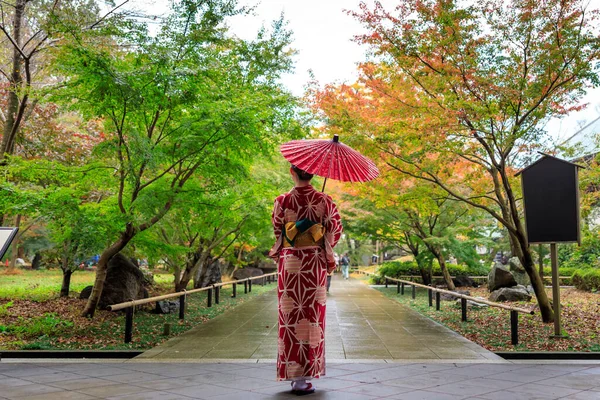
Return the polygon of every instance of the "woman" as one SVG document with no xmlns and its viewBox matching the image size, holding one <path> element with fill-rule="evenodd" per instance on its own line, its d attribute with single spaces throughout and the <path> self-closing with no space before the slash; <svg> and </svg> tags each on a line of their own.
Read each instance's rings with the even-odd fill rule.
<svg viewBox="0 0 600 400">
<path fill-rule="evenodd" d="M 290 192 L 279 196 L 275 201 L 272 220 L 277 241 L 271 250 L 270 255 L 278 264 L 279 333 L 277 369 L 277 380 L 292 380 L 292 392 L 301 395 L 314 392 L 314 387 L 308 380 L 325 375 L 325 319 L 326 287 L 327 273 L 336 269 L 333 248 L 340 238 L 342 231 L 341 220 L 335 205 L 329 196 L 315 190 L 310 183 L 312 175 L 292 165 L 290 170 L 295 186 Z"/>
</svg>

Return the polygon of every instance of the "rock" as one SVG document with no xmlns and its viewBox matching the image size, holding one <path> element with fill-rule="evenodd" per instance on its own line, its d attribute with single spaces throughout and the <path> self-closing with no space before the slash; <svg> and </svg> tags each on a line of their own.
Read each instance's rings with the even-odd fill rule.
<svg viewBox="0 0 600 400">
<path fill-rule="evenodd" d="M 513 301 L 530 301 L 532 297 L 530 293 L 526 289 L 523 285 L 519 285 L 515 287 L 504 287 L 494 291 L 490 295 L 489 300 L 494 302 Z"/>
<path fill-rule="evenodd" d="M 221 265 L 221 260 L 215 259 L 207 261 L 209 262 L 205 269 L 201 269 L 197 271 L 196 280 L 195 278 L 194 287 L 197 288 L 206 287 L 214 284 L 222 282 Z"/>
<path fill-rule="evenodd" d="M 479 287 L 479 284 L 475 282 L 472 278 L 462 275 L 464 276 L 456 276 L 456 277 L 452 279 L 455 286 L 458 287 Z"/>
<path fill-rule="evenodd" d="M 504 266 L 496 262 L 488 275 L 488 288 L 490 292 L 492 292 L 500 288 L 508 287 L 512 287 L 518 285 L 514 277 L 508 269 Z"/>
<path fill-rule="evenodd" d="M 127 301 L 148 297 L 148 293 L 145 287 L 145 278 L 142 272 L 131 260 L 119 253 L 111 258 L 108 265 L 107 275 L 99 304 L 100 309 L 105 309 L 110 305 L 121 303 Z"/>
<path fill-rule="evenodd" d="M 441 300 L 446 301 L 453 301 L 457 299 L 460 300 L 460 299 L 456 297 L 449 294 L 443 293 L 441 293 L 440 298 Z M 465 290 L 457 290 L 456 293 L 466 295 L 470 295 L 470 292 Z"/>
<path fill-rule="evenodd" d="M 168 314 L 173 313 L 179 310 L 179 302 L 175 301 L 156 301 L 156 306 L 154 310 L 154 313 L 159 314 Z"/>
<path fill-rule="evenodd" d="M 531 285 L 527 285 L 526 289 L 529 293 L 533 294 L 534 292 L 534 290 L 532 286 Z"/>
<path fill-rule="evenodd" d="M 84 288 L 79 295 L 79 299 L 87 299 L 90 297 L 93 287 L 94 286 L 88 286 Z"/>
<path fill-rule="evenodd" d="M 526 272 L 520 261 L 518 257 L 511 257 L 509 260 L 509 268 L 511 272 L 515 272 L 516 271 L 524 273 L 526 273 Z"/>
<path fill-rule="evenodd" d="M 263 275 L 263 271 L 262 270 L 258 268 L 248 267 L 237 269 L 233 275 L 233 279 L 235 280 L 239 280 L 244 279 L 251 277 Z M 253 285 L 254 284 L 260 284 L 262 280 L 263 279 L 252 280 Z"/>
<path fill-rule="evenodd" d="M 516 271 L 516 270 L 511 272 L 513 275 L 517 284 L 524 286 L 530 286 L 531 284 L 530 278 L 526 272 Z"/>
</svg>

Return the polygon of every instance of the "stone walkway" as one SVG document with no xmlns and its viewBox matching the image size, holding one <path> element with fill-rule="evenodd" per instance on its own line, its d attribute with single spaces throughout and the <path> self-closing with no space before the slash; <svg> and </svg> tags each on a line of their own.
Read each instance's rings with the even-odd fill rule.
<svg viewBox="0 0 600 400">
<path fill-rule="evenodd" d="M 29 400 L 61 400 L 120 399 L 124 400 L 235 399 L 244 400 L 297 398 L 289 393 L 289 382 L 275 382 L 275 365 L 271 363 L 260 363 L 255 360 L 251 363 L 181 363 L 128 361 L 117 363 L 14 363 L 0 362 L 0 399 Z M 506 363 L 500 364 L 410 363 L 328 363 L 327 377 L 314 381 L 318 391 L 307 399 L 327 399 L 359 400 L 376 398 L 414 400 L 424 399 L 441 400 L 475 399 L 480 400 L 530 400 L 541 399 L 600 400 L 600 366 L 584 365 L 531 365 Z"/>
<path fill-rule="evenodd" d="M 450 330 L 386 297 L 379 292 L 358 281 L 352 280 L 343 281 L 337 274 L 333 280 L 327 305 L 326 340 L 326 358 L 331 361 L 344 359 L 359 360 L 375 359 L 398 360 L 478 360 L 482 362 L 500 362 L 501 358 Z M 275 290 L 269 293 L 247 302 L 226 313 L 159 346 L 146 352 L 137 358 L 157 360 L 244 359 L 275 360 L 277 352 L 277 301 Z"/>
</svg>

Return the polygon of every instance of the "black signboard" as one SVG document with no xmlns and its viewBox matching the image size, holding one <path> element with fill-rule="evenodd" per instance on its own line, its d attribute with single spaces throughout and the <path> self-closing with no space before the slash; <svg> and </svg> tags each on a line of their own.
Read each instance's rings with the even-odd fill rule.
<svg viewBox="0 0 600 400">
<path fill-rule="evenodd" d="M 563 243 L 580 242 L 580 230 L 578 176 L 579 165 L 544 154 L 541 159 L 520 172 L 522 181 L 526 228 L 529 244 L 544 243 Z"/>
</svg>

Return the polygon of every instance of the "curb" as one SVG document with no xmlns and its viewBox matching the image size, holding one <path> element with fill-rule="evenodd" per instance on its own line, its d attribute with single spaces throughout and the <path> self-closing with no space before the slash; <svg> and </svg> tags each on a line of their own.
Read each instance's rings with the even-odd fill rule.
<svg viewBox="0 0 600 400">
<path fill-rule="evenodd" d="M 507 360 L 600 360 L 600 352 L 496 352 L 495 354 Z"/>
<path fill-rule="evenodd" d="M 0 351 L 0 359 L 131 359 L 143 353 L 143 351 L 137 350 L 9 350 L 7 351 Z"/>
</svg>

